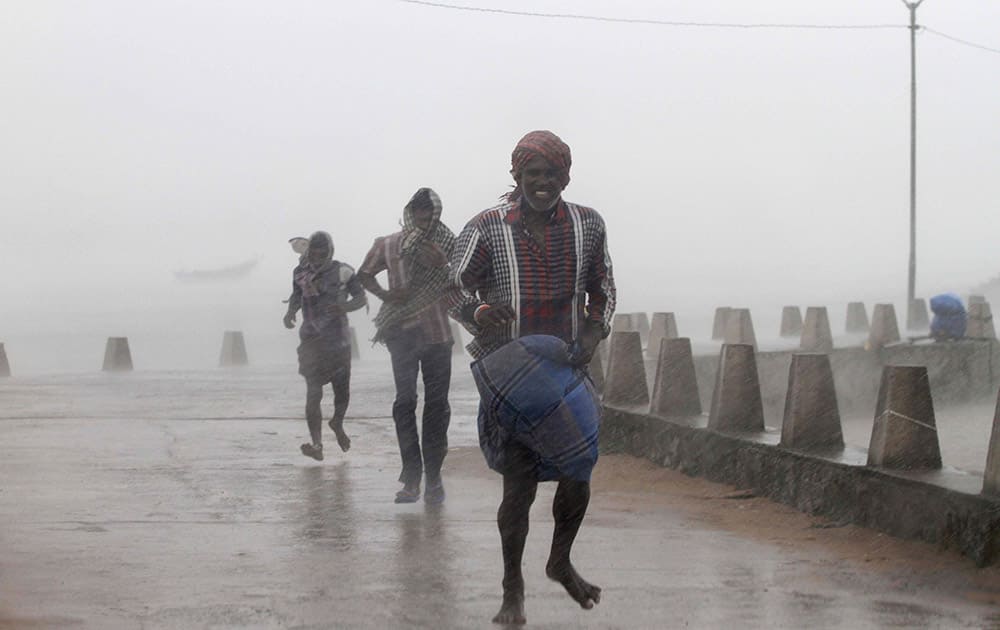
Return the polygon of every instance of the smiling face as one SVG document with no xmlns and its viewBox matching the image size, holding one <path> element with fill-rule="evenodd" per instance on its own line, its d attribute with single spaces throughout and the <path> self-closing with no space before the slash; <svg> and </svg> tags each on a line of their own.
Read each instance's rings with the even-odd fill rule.
<svg viewBox="0 0 1000 630">
<path fill-rule="evenodd" d="M 528 161 L 514 180 L 519 184 L 530 209 L 540 212 L 545 212 L 552 209 L 558 203 L 561 193 L 565 187 L 561 169 L 556 168 L 543 157 L 537 156 Z"/>
</svg>

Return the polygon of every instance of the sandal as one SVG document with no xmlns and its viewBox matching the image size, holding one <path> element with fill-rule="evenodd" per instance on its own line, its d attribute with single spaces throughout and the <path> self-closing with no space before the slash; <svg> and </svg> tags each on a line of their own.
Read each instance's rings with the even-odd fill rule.
<svg viewBox="0 0 1000 630">
<path fill-rule="evenodd" d="M 433 484 L 428 483 L 424 495 L 424 503 L 431 505 L 439 505 L 444 503 L 446 494 L 442 483 L 439 481 Z"/>
<path fill-rule="evenodd" d="M 417 501 L 420 497 L 420 488 L 419 483 L 415 485 L 407 485 L 402 489 L 396 493 L 394 502 L 398 504 L 405 503 L 412 503 Z"/>
</svg>

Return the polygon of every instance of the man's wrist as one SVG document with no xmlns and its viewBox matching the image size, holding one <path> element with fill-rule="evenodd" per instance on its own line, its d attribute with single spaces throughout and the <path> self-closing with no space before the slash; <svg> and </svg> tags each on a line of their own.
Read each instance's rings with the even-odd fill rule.
<svg viewBox="0 0 1000 630">
<path fill-rule="evenodd" d="M 478 325 L 480 324 L 479 319 L 480 313 L 484 312 L 491 307 L 487 304 L 482 304 L 477 306 L 473 312 L 472 317 L 474 322 Z"/>
<path fill-rule="evenodd" d="M 475 325 L 474 313 L 478 305 L 476 304 L 463 304 L 458 310 L 460 320 Z"/>
</svg>

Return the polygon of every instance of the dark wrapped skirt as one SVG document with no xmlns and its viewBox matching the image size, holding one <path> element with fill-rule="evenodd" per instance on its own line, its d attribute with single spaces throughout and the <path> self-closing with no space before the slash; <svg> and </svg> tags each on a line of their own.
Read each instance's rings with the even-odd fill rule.
<svg viewBox="0 0 1000 630">
<path fill-rule="evenodd" d="M 350 346 L 344 344 L 343 340 L 326 336 L 318 336 L 302 339 L 298 348 L 299 373 L 309 381 L 328 383 L 334 381 L 338 375 L 342 376 L 345 370 L 349 378 L 351 366 L 351 353 Z"/>
</svg>

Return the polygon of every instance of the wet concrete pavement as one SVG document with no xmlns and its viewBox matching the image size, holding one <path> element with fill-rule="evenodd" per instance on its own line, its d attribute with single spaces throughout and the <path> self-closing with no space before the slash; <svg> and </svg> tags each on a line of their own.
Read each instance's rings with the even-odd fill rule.
<svg viewBox="0 0 1000 630">
<path fill-rule="evenodd" d="M 452 445 L 444 474 L 449 498 L 441 508 L 392 504 L 399 464 L 389 412 L 393 386 L 386 362 L 356 363 L 348 424 L 355 446 L 343 455 L 329 439 L 326 462 L 316 463 L 297 453 L 308 432 L 300 416 L 305 386 L 291 368 L 58 376 L 6 380 L 0 386 L 0 628 L 488 628 L 499 603 L 500 553 L 494 518 L 500 492 L 499 478 L 486 469 L 475 445 L 475 391 L 461 361 L 456 361 Z M 593 503 L 573 556 L 582 574 L 604 588 L 604 601 L 592 611 L 581 611 L 543 572 L 551 530 L 552 483 L 541 486 L 525 560 L 529 628 L 806 627 L 1000 627 L 1000 572 L 974 569 L 970 561 L 916 543 L 896 544 L 855 528 L 835 528 L 761 499 L 740 500 L 736 491 L 616 455 L 603 457 L 595 474 Z M 849 530 L 862 542 L 843 542 Z"/>
</svg>

